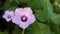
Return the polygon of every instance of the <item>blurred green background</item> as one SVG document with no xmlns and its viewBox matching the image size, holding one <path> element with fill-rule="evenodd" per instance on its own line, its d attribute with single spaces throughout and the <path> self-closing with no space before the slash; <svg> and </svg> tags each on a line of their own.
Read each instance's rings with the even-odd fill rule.
<svg viewBox="0 0 60 34">
<path fill-rule="evenodd" d="M 25 34 L 60 34 L 60 9 L 59 4 L 60 6 L 60 0 L 0 0 L 0 34 L 21 34 L 22 33 L 22 29 L 20 28 L 15 24 L 11 22 L 6 22 L 6 20 L 2 18 L 3 15 L 6 10 L 13 10 L 13 12 L 16 8 L 20 8 L 23 7 L 21 8 L 27 7 L 31 7 L 36 18 L 36 19 L 35 23 L 31 24 L 25 31 Z"/>
</svg>

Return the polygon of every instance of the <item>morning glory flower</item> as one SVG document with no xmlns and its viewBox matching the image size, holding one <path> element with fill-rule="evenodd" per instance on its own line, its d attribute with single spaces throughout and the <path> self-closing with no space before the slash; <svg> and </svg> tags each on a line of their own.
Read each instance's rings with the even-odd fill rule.
<svg viewBox="0 0 60 34">
<path fill-rule="evenodd" d="M 14 15 L 13 11 L 10 11 L 6 10 L 2 17 L 8 22 L 11 20 L 12 20 L 12 19 Z"/>
<path fill-rule="evenodd" d="M 27 7 L 25 8 L 17 8 L 15 11 L 15 15 L 13 19 L 12 18 L 12 22 L 16 24 L 20 27 L 24 29 L 26 29 L 30 24 L 34 23 L 35 19 L 36 20 L 31 8 Z"/>
</svg>

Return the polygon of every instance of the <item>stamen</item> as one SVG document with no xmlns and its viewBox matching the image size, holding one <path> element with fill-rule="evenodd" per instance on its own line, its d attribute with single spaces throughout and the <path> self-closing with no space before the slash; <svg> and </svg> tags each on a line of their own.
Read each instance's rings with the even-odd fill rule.
<svg viewBox="0 0 60 34">
<path fill-rule="evenodd" d="M 6 17 L 11 18 L 11 16 L 9 15 Z"/>
<path fill-rule="evenodd" d="M 26 16 L 22 16 L 21 19 L 21 21 L 26 22 L 27 21 L 27 17 Z"/>
</svg>

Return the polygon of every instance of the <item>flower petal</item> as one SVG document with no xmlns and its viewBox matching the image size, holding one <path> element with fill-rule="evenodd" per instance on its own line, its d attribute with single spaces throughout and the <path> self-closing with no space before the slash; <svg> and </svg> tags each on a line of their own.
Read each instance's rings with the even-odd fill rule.
<svg viewBox="0 0 60 34">
<path fill-rule="evenodd" d="M 24 12 L 28 14 L 32 14 L 33 12 L 31 8 L 29 7 L 25 7 L 24 10 Z"/>
<path fill-rule="evenodd" d="M 18 25 L 20 24 L 20 18 L 18 16 L 14 16 L 14 19 L 13 17 L 12 22 Z"/>
<path fill-rule="evenodd" d="M 26 14 L 26 15 L 31 14 L 33 13 L 31 9 L 32 8 L 27 7 L 25 8 L 17 8 L 15 11 L 16 16 L 18 13 L 20 16 Z"/>
<path fill-rule="evenodd" d="M 25 29 L 31 24 L 21 24 L 18 26 L 24 29 Z"/>
<path fill-rule="evenodd" d="M 28 16 L 28 22 L 26 23 L 30 24 L 34 23 L 36 20 L 34 14 L 32 14 Z"/>
</svg>

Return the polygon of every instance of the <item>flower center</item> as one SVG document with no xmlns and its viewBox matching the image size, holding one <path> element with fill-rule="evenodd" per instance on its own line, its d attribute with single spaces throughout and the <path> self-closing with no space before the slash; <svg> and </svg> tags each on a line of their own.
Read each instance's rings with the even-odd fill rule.
<svg viewBox="0 0 60 34">
<path fill-rule="evenodd" d="M 22 22 L 26 22 L 27 21 L 27 17 L 26 16 L 22 16 L 21 19 Z"/>
<path fill-rule="evenodd" d="M 11 18 L 11 16 L 9 15 L 6 17 Z"/>
</svg>

